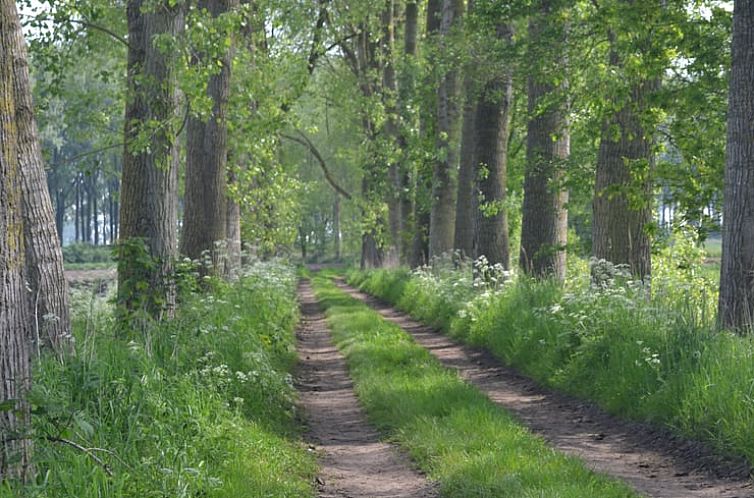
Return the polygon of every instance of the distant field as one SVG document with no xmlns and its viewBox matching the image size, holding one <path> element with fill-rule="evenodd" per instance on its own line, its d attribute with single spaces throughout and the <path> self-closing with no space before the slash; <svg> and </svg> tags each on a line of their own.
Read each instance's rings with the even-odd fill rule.
<svg viewBox="0 0 754 498">
<path fill-rule="evenodd" d="M 708 258 L 717 259 L 721 258 L 722 254 L 722 241 L 720 237 L 716 237 L 707 239 L 704 243 L 704 248 L 707 252 Z"/>
<path fill-rule="evenodd" d="M 113 260 L 108 262 L 100 262 L 78 263 L 70 263 L 66 262 L 64 265 L 66 271 L 74 271 L 97 270 L 108 270 L 116 268 L 116 264 Z"/>
</svg>

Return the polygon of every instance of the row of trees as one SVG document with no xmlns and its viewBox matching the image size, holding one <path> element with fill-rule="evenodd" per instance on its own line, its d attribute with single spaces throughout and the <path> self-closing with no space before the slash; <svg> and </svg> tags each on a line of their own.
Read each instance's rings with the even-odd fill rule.
<svg viewBox="0 0 754 498">
<path fill-rule="evenodd" d="M 206 261 L 204 274 L 227 275 L 239 264 L 242 238 L 254 243 L 261 254 L 272 254 L 297 240 L 304 254 L 311 243 L 321 253 L 329 236 L 337 253 L 357 247 L 364 268 L 401 263 L 419 265 L 452 250 L 508 267 L 514 253 L 523 272 L 541 278 L 564 279 L 569 226 L 591 240 L 592 255 L 626 265 L 641 280 L 650 276 L 655 187 L 662 183 L 685 219 L 704 232 L 707 209 L 719 199 L 726 144 L 725 236 L 720 304 L 722 324 L 745 327 L 754 312 L 751 277 L 754 221 L 749 214 L 753 92 L 752 6 L 736 1 L 734 14 L 715 1 L 659 0 L 534 1 L 452 0 L 358 2 L 344 1 L 155 0 L 49 2 L 29 17 L 43 133 L 40 138 L 32 110 L 32 86 L 16 1 L 0 0 L 0 173 L 0 353 L 3 366 L 0 399 L 0 478 L 31 476 L 27 402 L 32 352 L 46 349 L 63 356 L 71 347 L 69 314 L 55 212 L 46 184 L 56 194 L 75 184 L 77 223 L 83 238 L 97 237 L 103 197 L 85 184 L 116 177 L 106 215 L 111 240 L 118 233 L 118 306 L 125 328 L 173 316 L 176 308 L 175 262 L 179 254 Z M 119 118 L 92 113 L 89 105 L 72 106 L 72 116 L 88 115 L 100 120 L 58 119 L 54 102 L 88 101 L 65 89 L 83 55 L 101 66 L 91 81 L 103 83 L 101 97 Z M 54 172 L 45 178 L 41 141 Z M 82 158 L 93 159 L 88 172 L 76 171 Z M 72 139 L 84 122 L 100 123 Z M 88 143 L 85 151 L 65 150 L 74 143 Z M 57 209 L 59 221 L 68 197 L 64 196 Z M 733 39 L 732 71 L 726 54 Z M 112 164 L 110 176 L 100 168 Z"/>
<path fill-rule="evenodd" d="M 629 0 L 507 2 L 432 0 L 426 2 L 388 2 L 339 11 L 328 19 L 342 59 L 323 69 L 329 78 L 353 82 L 349 101 L 357 109 L 339 114 L 361 128 L 362 267 L 377 267 L 397 261 L 417 265 L 453 250 L 509 267 L 512 252 L 517 254 L 520 268 L 530 276 L 564 279 L 570 228 L 587 225 L 591 256 L 627 266 L 636 277 L 648 282 L 659 221 L 653 215 L 661 185 L 664 199 L 677 206 L 678 223 L 693 226 L 701 240 L 718 227 L 726 142 L 728 170 L 725 198 L 725 252 L 721 282 L 720 315 L 722 325 L 738 327 L 751 323 L 750 266 L 742 235 L 748 183 L 745 176 L 729 174 L 735 164 L 747 172 L 751 161 L 735 158 L 737 142 L 752 143 L 736 120 L 747 112 L 750 95 L 732 96 L 726 114 L 732 17 L 733 73 L 745 70 L 752 47 L 748 40 L 738 41 L 748 6 L 738 1 L 733 16 L 728 2 L 636 2 Z M 576 213 L 578 223 L 569 224 L 569 211 Z M 327 99 L 333 92 L 328 87 L 320 90 Z"/>
</svg>

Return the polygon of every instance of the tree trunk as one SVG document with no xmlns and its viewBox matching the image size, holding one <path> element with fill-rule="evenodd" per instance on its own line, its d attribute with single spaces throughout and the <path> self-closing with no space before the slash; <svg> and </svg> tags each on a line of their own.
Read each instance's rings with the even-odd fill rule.
<svg viewBox="0 0 754 498">
<path fill-rule="evenodd" d="M 28 282 L 34 299 L 33 311 L 34 315 L 34 343 L 50 348 L 59 355 L 70 349 L 72 339 L 68 287 L 64 272 L 62 251 L 57 232 L 56 223 L 46 179 L 46 174 L 34 115 L 26 45 L 20 23 L 16 16 L 5 28 L 13 30 L 10 38 L 11 50 L 14 55 L 14 84 L 16 123 L 18 131 L 18 153 L 23 192 L 23 211 Z"/>
<path fill-rule="evenodd" d="M 94 245 L 96 246 L 100 244 L 99 237 L 98 208 L 98 203 L 97 181 L 98 171 L 96 170 L 91 173 L 89 187 L 90 197 L 92 205 L 92 219 L 94 235 Z"/>
<path fill-rule="evenodd" d="M 75 199 L 75 209 L 74 218 L 75 232 L 75 236 L 74 240 L 78 243 L 81 238 L 80 227 L 81 205 L 80 183 L 79 182 L 78 173 L 74 179 Z"/>
<path fill-rule="evenodd" d="M 475 252 L 475 246 L 477 195 L 476 181 L 477 163 L 475 156 L 476 150 L 476 109 L 474 97 L 475 84 L 470 67 L 467 67 L 463 83 L 463 120 L 461 136 L 461 143 L 456 203 L 454 235 L 454 249 L 465 257 L 472 257 Z M 474 9 L 474 0 L 469 0 L 467 8 L 470 16 Z M 471 60 L 467 65 L 474 64 Z"/>
<path fill-rule="evenodd" d="M 301 226 L 299 229 L 299 234 L 300 248 L 302 260 L 304 264 L 306 263 L 307 253 L 307 238 L 305 230 Z"/>
<path fill-rule="evenodd" d="M 56 209 L 55 213 L 56 225 L 57 233 L 59 242 L 62 247 L 63 241 L 63 232 L 65 221 L 65 205 L 66 197 L 65 192 L 61 187 L 56 193 Z"/>
<path fill-rule="evenodd" d="M 116 239 L 114 224 L 115 226 L 114 212 L 115 208 L 114 197 L 113 181 L 112 180 L 108 182 L 108 223 L 109 227 L 110 243 L 115 245 Z"/>
<path fill-rule="evenodd" d="M 651 275 L 651 242 L 646 229 L 651 220 L 653 203 L 652 178 L 654 159 L 652 148 L 652 130 L 645 130 L 641 119 L 647 108 L 647 97 L 659 88 L 659 79 L 631 82 L 630 95 L 612 104 L 617 110 L 605 120 L 598 154 L 593 205 L 593 256 L 617 264 L 628 265 L 632 274 L 643 280 Z M 616 33 L 610 29 L 607 34 L 611 44 L 608 61 L 611 67 L 619 70 L 623 64 L 616 48 Z M 624 0 L 625 8 L 633 8 L 633 0 Z"/>
<path fill-rule="evenodd" d="M 128 54 L 128 88 L 125 121 L 125 135 L 127 143 L 124 151 L 120 216 L 121 254 L 118 267 L 118 301 L 123 310 L 134 311 L 141 308 L 157 319 L 173 316 L 175 307 L 174 260 L 176 253 L 178 148 L 174 137 L 178 124 L 176 112 L 178 105 L 172 53 L 164 54 L 154 45 L 156 36 L 176 36 L 184 25 L 180 5 L 171 7 L 167 0 L 158 2 L 149 12 L 142 12 L 142 0 L 130 0 L 128 4 L 129 49 Z M 163 125 L 151 134 L 148 149 L 137 141 L 138 134 L 146 124 L 153 121 Z M 142 243 L 152 262 L 145 266 L 140 247 Z"/>
<path fill-rule="evenodd" d="M 411 260 L 411 267 L 417 267 L 429 262 L 429 238 L 431 217 L 430 213 L 432 201 L 432 180 L 431 171 L 434 167 L 434 163 L 429 168 L 427 164 L 422 164 L 417 172 L 414 187 L 414 229 Z M 428 0 L 426 16 L 426 32 L 429 45 L 436 45 L 440 28 L 443 0 Z M 425 141 L 433 141 L 436 134 L 436 115 L 434 111 L 430 112 L 425 111 L 420 114 L 421 137 Z M 433 51 L 429 50 L 428 64 L 431 68 L 436 62 L 432 59 Z M 433 84 L 433 80 L 426 79 L 425 84 L 429 85 Z"/>
<path fill-rule="evenodd" d="M 113 213 L 113 231 L 114 229 L 113 242 L 116 243 L 119 238 L 120 216 L 120 181 L 117 176 L 113 181 L 113 186 L 115 194 L 114 206 Z M 119 168 L 121 173 L 122 175 L 122 168 Z"/>
<path fill-rule="evenodd" d="M 507 210 L 505 205 L 507 197 L 507 152 L 510 129 L 512 98 L 512 72 L 503 65 L 500 69 L 500 74 L 485 84 L 477 105 L 476 125 L 477 135 L 476 162 L 486 171 L 479 175 L 479 188 L 483 203 L 477 211 L 477 222 L 478 256 L 485 256 L 490 264 L 501 264 L 505 269 L 509 269 L 509 247 Z M 505 25 L 501 25 L 496 28 L 498 38 L 510 43 L 512 35 L 511 27 Z"/>
<path fill-rule="evenodd" d="M 50 193 L 54 192 L 55 201 L 54 204 L 54 209 L 56 230 L 59 242 L 62 247 L 63 239 L 63 231 L 64 227 L 67 192 L 64 184 L 57 172 L 59 155 L 58 147 L 53 148 L 53 162 L 52 173 L 48 177 L 48 184 L 51 188 L 49 189 Z M 54 178 L 54 185 L 50 185 L 50 178 Z"/>
<path fill-rule="evenodd" d="M 227 200 L 226 232 L 227 238 L 227 261 L 228 267 L 225 273 L 229 276 L 233 276 L 237 273 L 241 266 L 242 239 L 241 238 L 241 210 L 239 202 L 230 197 Z M 233 185 L 237 181 L 235 173 L 230 169 L 228 172 L 228 184 Z"/>
<path fill-rule="evenodd" d="M 398 110 L 396 106 L 396 100 L 398 96 L 398 90 L 395 69 L 394 51 L 395 39 L 395 23 L 394 14 L 395 6 L 393 0 L 385 0 L 382 15 L 381 59 L 382 67 L 382 100 L 387 115 L 383 132 L 387 140 L 400 148 L 401 144 L 397 119 Z M 400 261 L 401 247 L 401 234 L 403 230 L 401 207 L 401 184 L 400 163 L 390 160 L 388 168 L 388 187 L 385 193 L 388 207 L 388 217 L 390 233 L 390 244 L 387 251 L 387 259 L 392 263 L 396 264 Z"/>
<path fill-rule="evenodd" d="M 27 268 L 25 243 L 26 231 L 24 225 L 24 174 L 20 156 L 22 151 L 20 121 L 23 117 L 18 117 L 19 104 L 16 100 L 18 61 L 26 54 L 18 52 L 19 23 L 15 3 L 11 0 L 0 0 L 0 123 L 0 232 L 0 379 L 0 405 L 9 404 L 11 409 L 0 409 L 0 482 L 12 479 L 29 480 L 32 476 L 31 462 L 32 443 L 28 436 L 30 411 L 25 399 L 31 383 L 29 339 L 33 332 L 30 301 L 30 293 L 26 290 Z"/>
<path fill-rule="evenodd" d="M 647 83 L 635 86 L 630 102 L 612 116 L 604 125 L 597 161 L 595 188 L 593 204 L 593 257 L 604 259 L 616 264 L 628 265 L 632 274 L 644 280 L 651 274 L 651 243 L 646 228 L 651 221 L 652 186 L 651 173 L 654 160 L 651 145 L 651 137 L 642 127 L 639 114 L 645 106 L 645 93 L 651 90 Z M 642 195 L 635 200 L 637 189 Z M 614 137 L 617 129 L 618 136 Z"/>
<path fill-rule="evenodd" d="M 449 70 L 441 76 L 437 94 L 437 119 L 436 146 L 438 156 L 434 164 L 430 218 L 429 251 L 429 258 L 439 256 L 453 249 L 455 218 L 455 172 L 458 166 L 457 140 L 459 131 L 458 76 L 456 69 L 451 61 Z M 449 39 L 452 32 L 460 23 L 464 8 L 462 0 L 443 0 L 440 30 L 441 40 L 441 49 L 451 42 Z"/>
<path fill-rule="evenodd" d="M 401 238 L 401 264 L 410 261 L 412 250 L 412 240 L 415 227 L 414 210 L 414 195 L 415 187 L 412 183 L 416 176 L 416 166 L 409 154 L 409 135 L 408 128 L 415 126 L 414 115 L 410 108 L 411 102 L 416 92 L 414 77 L 417 65 L 417 47 L 419 6 L 416 1 L 408 1 L 405 10 L 404 39 L 404 62 L 399 87 L 399 96 L 402 118 L 402 127 L 399 139 L 402 156 L 402 161 L 399 169 L 400 179 L 400 211 L 401 219 L 400 224 L 402 229 Z"/>
<path fill-rule="evenodd" d="M 377 146 L 378 132 L 377 126 L 366 109 L 362 109 L 362 125 L 365 136 L 371 145 L 363 170 L 362 183 L 362 196 L 365 206 L 362 210 L 362 218 L 363 222 L 362 237 L 361 268 L 375 268 L 382 267 L 384 263 L 384 257 L 383 236 L 386 222 L 378 206 L 384 202 L 383 193 L 380 186 L 385 184 L 381 163 L 382 159 L 378 154 Z M 376 83 L 373 79 L 373 75 L 378 73 L 380 68 L 376 52 L 378 48 L 365 25 L 361 25 L 359 34 L 356 39 L 355 64 L 355 73 L 358 79 L 362 95 L 368 100 L 374 97 L 376 89 Z"/>
<path fill-rule="evenodd" d="M 754 2 L 736 1 L 734 5 L 733 25 L 732 60 L 730 80 L 724 199 L 723 242 L 719 302 L 719 319 L 722 326 L 737 329 L 742 332 L 750 332 L 754 316 L 754 119 L 754 20 Z"/>
<path fill-rule="evenodd" d="M 91 180 L 91 175 L 88 175 L 85 180 L 83 187 L 84 196 L 86 200 L 85 218 L 85 222 L 84 231 L 87 245 L 92 243 L 92 203 Z"/>
<path fill-rule="evenodd" d="M 570 153 L 570 139 L 565 110 L 559 94 L 564 90 L 551 83 L 552 78 L 535 73 L 528 76 L 528 128 L 521 242 L 520 264 L 525 273 L 538 277 L 552 277 L 561 281 L 566 277 L 567 209 L 568 192 L 561 186 L 564 164 Z M 540 67 L 549 70 L 553 67 L 563 67 L 561 40 L 560 33 L 555 36 L 543 36 L 545 31 L 562 29 L 551 6 L 551 0 L 543 0 L 541 11 L 529 21 L 529 34 L 532 46 L 542 47 L 547 44 L 543 51 L 545 60 L 537 60 Z"/>
<path fill-rule="evenodd" d="M 229 95 L 232 48 L 217 62 L 221 65 L 220 72 L 210 77 L 207 89 L 207 94 L 213 102 L 212 114 L 205 121 L 199 117 L 190 116 L 187 127 L 187 151 L 183 230 L 181 240 L 181 253 L 195 260 L 200 260 L 205 253 L 211 255 L 212 267 L 203 269 L 211 274 L 218 274 L 223 271 L 226 248 L 222 247 L 227 241 L 227 175 L 226 171 L 227 155 L 227 108 Z M 206 9 L 215 18 L 238 7 L 238 0 L 200 0 L 198 5 L 200 9 Z"/>
<path fill-rule="evenodd" d="M 341 251 L 342 241 L 340 219 L 341 221 L 340 195 L 336 193 L 333 206 L 333 231 L 334 245 L 335 261 L 341 261 Z"/>
</svg>

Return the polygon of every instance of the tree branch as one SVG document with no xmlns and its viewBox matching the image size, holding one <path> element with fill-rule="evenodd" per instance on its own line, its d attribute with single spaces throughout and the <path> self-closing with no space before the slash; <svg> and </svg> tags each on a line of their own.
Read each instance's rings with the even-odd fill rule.
<svg viewBox="0 0 754 498">
<path fill-rule="evenodd" d="M 319 163 L 327 181 L 336 192 L 347 199 L 352 201 L 352 195 L 339 185 L 332 176 L 324 159 L 316 147 L 302 131 L 296 129 L 296 131 L 301 138 L 283 133 L 280 136 L 297 143 L 309 149 Z"/>
<path fill-rule="evenodd" d="M 67 445 L 84 453 L 88 456 L 104 470 L 109 477 L 113 477 L 113 473 L 109 466 L 93 452 L 96 451 L 108 451 L 97 448 L 86 448 L 75 442 L 67 439 L 54 437 L 48 437 L 47 439 L 52 442 L 55 442 Z"/>
<path fill-rule="evenodd" d="M 311 49 L 308 57 L 307 64 L 308 74 L 313 74 L 318 58 L 324 53 L 320 48 L 322 36 L 322 32 L 328 16 L 327 7 L 329 0 L 319 0 L 320 9 L 318 15 L 312 39 Z"/>
<path fill-rule="evenodd" d="M 127 47 L 131 48 L 127 40 L 113 31 L 108 28 L 95 24 L 85 20 L 71 19 L 70 18 L 69 22 L 100 31 L 107 34 Z"/>
</svg>

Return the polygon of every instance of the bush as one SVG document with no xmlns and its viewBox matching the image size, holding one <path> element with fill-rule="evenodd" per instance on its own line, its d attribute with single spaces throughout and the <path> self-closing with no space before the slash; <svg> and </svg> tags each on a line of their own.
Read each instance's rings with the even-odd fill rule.
<svg viewBox="0 0 754 498">
<path fill-rule="evenodd" d="M 62 363 L 48 358 L 37 363 L 32 396 L 34 407 L 35 462 L 39 480 L 24 488 L 0 491 L 0 496 L 72 498 L 117 497 L 217 497 L 260 496 L 299 497 L 312 496 L 310 481 L 316 467 L 312 457 L 297 441 L 293 389 L 290 372 L 295 360 L 293 328 L 297 321 L 294 270 L 277 264 L 261 264 L 249 269 L 237 283 L 214 282 L 212 293 L 187 295 L 175 320 L 133 331 L 115 323 L 111 306 L 103 300 L 79 295 L 75 298 L 77 353 Z M 68 442 L 93 450 L 82 451 Z"/>
<path fill-rule="evenodd" d="M 76 243 L 62 247 L 64 263 L 74 263 L 78 264 L 85 263 L 108 263 L 113 261 L 112 246 L 97 246 L 87 243 Z"/>
<path fill-rule="evenodd" d="M 754 407 L 750 397 L 754 368 L 754 339 L 716 331 L 717 284 L 701 267 L 702 255 L 695 247 L 680 240 L 668 247 L 655 260 L 651 289 L 604 262 L 594 262 L 591 271 L 583 261 L 571 257 L 565 286 L 516 276 L 498 288 L 480 286 L 469 268 L 433 270 L 421 269 L 409 275 L 406 271 L 353 273 L 350 281 L 396 304 L 420 320 L 436 326 L 469 343 L 489 349 L 504 362 L 549 386 L 595 401 L 607 410 L 627 417 L 668 425 L 684 434 L 714 443 L 721 451 L 743 455 L 754 464 Z"/>
</svg>

